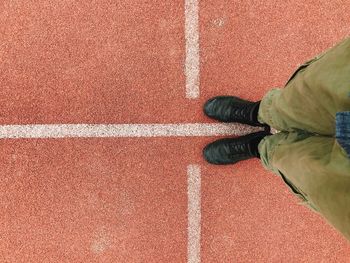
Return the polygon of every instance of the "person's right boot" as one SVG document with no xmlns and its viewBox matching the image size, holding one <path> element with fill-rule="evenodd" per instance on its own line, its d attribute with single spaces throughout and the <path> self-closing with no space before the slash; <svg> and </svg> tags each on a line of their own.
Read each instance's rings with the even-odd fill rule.
<svg viewBox="0 0 350 263">
<path fill-rule="evenodd" d="M 210 99 L 205 103 L 204 108 L 204 112 L 208 117 L 224 122 L 236 122 L 253 126 L 266 127 L 264 128 L 270 127 L 266 124 L 263 124 L 258 121 L 257 116 L 261 101 L 253 102 L 241 99 L 237 97 L 231 96 L 218 96 Z"/>
</svg>

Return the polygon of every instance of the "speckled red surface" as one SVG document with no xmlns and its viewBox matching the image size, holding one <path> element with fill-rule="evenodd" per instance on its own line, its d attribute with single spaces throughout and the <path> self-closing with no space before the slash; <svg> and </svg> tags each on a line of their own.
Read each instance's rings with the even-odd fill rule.
<svg viewBox="0 0 350 263">
<path fill-rule="evenodd" d="M 184 70 L 185 50 L 183 1 L 54 1 L 18 1 L 2 0 L 0 6 L 0 124 L 99 123 L 176 123 L 213 122 L 203 115 L 201 107 L 205 100 L 214 95 L 230 94 L 257 101 L 272 87 L 282 87 L 297 66 L 350 34 L 348 19 L 350 0 L 317 1 L 313 0 L 298 0 L 200 1 L 201 97 L 197 100 L 185 100 L 185 81 Z M 233 166 L 219 167 L 206 164 L 201 157 L 202 148 L 216 138 L 86 139 L 64 139 L 0 140 L 0 262 L 186 262 L 187 246 L 187 164 L 198 163 L 202 170 L 202 227 L 201 244 L 202 262 L 350 262 L 350 244 L 319 216 L 301 206 L 279 178 L 263 168 L 258 160 L 245 161 Z"/>
<path fill-rule="evenodd" d="M 187 180 L 185 173 L 188 160 L 193 159 L 192 148 L 186 148 L 186 140 L 174 139 L 98 139 L 20 140 L 2 141 L 0 149 L 1 163 L 1 226 L 0 224 L 2 262 L 160 262 L 185 259 L 187 250 Z M 182 157 L 178 155 L 178 146 L 185 149 Z"/>
</svg>

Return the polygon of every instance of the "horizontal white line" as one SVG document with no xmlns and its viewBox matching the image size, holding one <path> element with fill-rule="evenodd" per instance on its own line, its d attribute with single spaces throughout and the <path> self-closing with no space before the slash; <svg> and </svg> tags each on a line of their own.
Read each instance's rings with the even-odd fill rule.
<svg viewBox="0 0 350 263">
<path fill-rule="evenodd" d="M 241 124 L 229 124 L 219 123 L 217 124 L 195 123 L 189 124 L 54 124 L 22 125 L 0 125 L 0 139 L 9 138 L 53 138 L 76 137 L 160 137 L 183 136 L 217 136 L 226 135 L 238 136 L 262 130 L 262 127 L 253 127 Z"/>
<path fill-rule="evenodd" d="M 186 98 L 193 99 L 198 98 L 200 94 L 199 83 L 200 68 L 199 63 L 199 14 L 199 7 L 198 0 L 185 0 L 185 28 L 186 50 L 185 72 L 186 78 Z"/>
<path fill-rule="evenodd" d="M 197 165 L 190 165 L 187 167 L 188 185 L 188 258 L 187 263 L 200 263 L 200 248 L 201 226 L 201 176 L 200 167 Z"/>
</svg>

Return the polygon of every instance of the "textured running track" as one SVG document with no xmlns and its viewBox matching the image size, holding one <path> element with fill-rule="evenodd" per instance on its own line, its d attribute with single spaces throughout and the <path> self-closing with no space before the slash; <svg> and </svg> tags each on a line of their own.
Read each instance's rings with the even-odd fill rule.
<svg viewBox="0 0 350 263">
<path fill-rule="evenodd" d="M 272 87 L 282 87 L 297 65 L 336 43 L 350 33 L 348 19 L 350 0 L 323 1 L 309 0 L 198 1 L 198 52 L 189 57 L 189 47 L 196 47 L 196 36 L 191 42 L 186 37 L 186 1 L 91 1 L 5 0 L 0 2 L 0 151 L 0 262 L 338 262 L 347 262 L 350 256 L 349 244 L 319 216 L 300 205 L 279 178 L 264 169 L 258 160 L 250 160 L 226 167 L 211 166 L 203 161 L 201 151 L 206 144 L 220 137 L 205 133 L 200 136 L 120 137 L 114 135 L 103 138 L 76 135 L 71 138 L 26 138 L 22 135 L 11 139 L 3 132 L 4 127 L 20 127 L 20 134 L 33 125 L 108 125 L 162 125 L 215 124 L 202 114 L 202 105 L 211 96 L 229 94 L 257 101 Z M 241 135 L 241 131 L 251 132 L 253 128 L 237 125 L 232 130 L 234 135 Z"/>
</svg>

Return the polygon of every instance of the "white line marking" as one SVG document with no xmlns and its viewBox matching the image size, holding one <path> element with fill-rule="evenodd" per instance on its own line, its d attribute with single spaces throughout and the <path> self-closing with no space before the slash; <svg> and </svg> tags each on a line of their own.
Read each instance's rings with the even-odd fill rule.
<svg viewBox="0 0 350 263">
<path fill-rule="evenodd" d="M 185 75 L 186 75 L 186 98 L 193 99 L 198 98 L 200 94 L 199 85 L 199 76 L 200 72 L 199 59 L 199 9 L 198 0 L 185 0 L 185 28 L 186 50 Z"/>
<path fill-rule="evenodd" d="M 41 124 L 35 125 L 0 125 L 0 139 L 9 138 L 54 138 L 77 137 L 162 137 L 185 136 L 221 136 L 226 135 L 239 136 L 262 130 L 262 127 L 251 127 L 247 125 L 239 124 L 216 124 L 195 123 L 191 124 L 105 124 L 51 124 L 45 125 Z"/>
<path fill-rule="evenodd" d="M 201 225 L 201 176 L 200 167 L 197 165 L 190 165 L 187 167 L 188 183 L 188 245 L 187 249 L 188 255 L 188 263 L 200 263 L 200 247 Z"/>
</svg>

